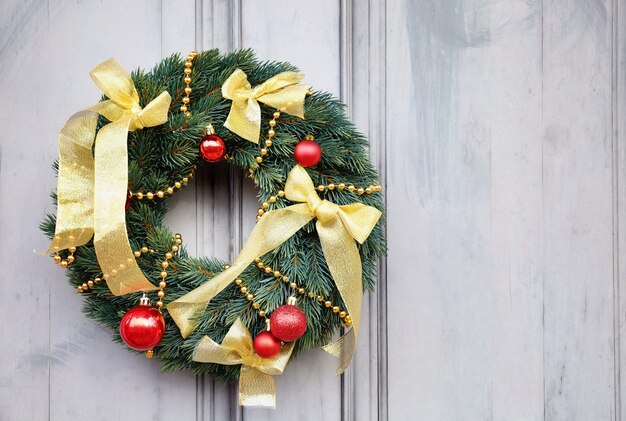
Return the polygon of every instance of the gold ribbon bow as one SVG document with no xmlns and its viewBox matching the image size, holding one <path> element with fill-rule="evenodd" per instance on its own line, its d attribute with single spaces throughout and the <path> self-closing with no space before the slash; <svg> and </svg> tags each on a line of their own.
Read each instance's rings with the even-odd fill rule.
<svg viewBox="0 0 626 421">
<path fill-rule="evenodd" d="M 271 251 L 286 241 L 312 219 L 317 218 L 316 226 L 322 248 L 330 271 L 353 322 L 353 328 L 336 341 L 323 347 L 324 350 L 340 358 L 338 373 L 343 372 L 350 362 L 356 345 L 360 320 L 362 289 L 362 266 L 355 240 L 361 243 L 365 241 L 381 216 L 381 212 L 375 208 L 358 203 L 341 206 L 319 198 L 312 181 L 305 169 L 298 165 L 290 171 L 285 187 L 286 199 L 297 202 L 304 202 L 266 213 L 255 226 L 237 258 L 230 267 L 195 289 L 169 304 L 167 309 L 186 339 L 197 326 L 199 317 L 205 310 L 209 302 L 227 286 L 255 259 Z"/>
<path fill-rule="evenodd" d="M 194 361 L 206 363 L 214 363 L 226 365 L 242 365 L 239 380 L 239 404 L 245 406 L 260 406 L 275 407 L 276 388 L 272 376 L 282 374 L 293 350 L 293 342 L 283 346 L 279 354 L 272 358 L 262 358 L 254 352 L 252 336 L 239 317 L 231 327 L 220 345 L 207 336 L 203 337 L 194 350 L 192 357 Z"/>
<path fill-rule="evenodd" d="M 125 220 L 125 204 L 128 186 L 128 168 L 127 135 L 129 131 L 160 125 L 166 122 L 171 100 L 169 92 L 163 92 L 143 109 L 139 106 L 139 97 L 131 77 L 115 59 L 110 59 L 95 68 L 90 74 L 95 83 L 109 99 L 73 115 L 62 129 L 59 138 L 58 208 L 55 235 L 47 253 L 49 253 L 84 244 L 94 237 L 94 245 L 98 261 L 109 288 L 114 295 L 120 295 L 136 291 L 156 289 L 145 277 L 136 262 L 128 239 Z M 111 121 L 95 134 L 99 113 Z M 95 156 L 91 154 L 95 137 Z"/>
<path fill-rule="evenodd" d="M 252 88 L 245 73 L 237 68 L 222 85 L 222 97 L 232 100 L 232 105 L 224 126 L 236 134 L 254 143 L 258 143 L 260 135 L 261 113 L 259 101 L 287 113 L 304 119 L 304 99 L 310 87 L 298 83 L 305 77 L 302 73 L 292 72 L 284 72 L 276 75 L 260 85 Z"/>
</svg>

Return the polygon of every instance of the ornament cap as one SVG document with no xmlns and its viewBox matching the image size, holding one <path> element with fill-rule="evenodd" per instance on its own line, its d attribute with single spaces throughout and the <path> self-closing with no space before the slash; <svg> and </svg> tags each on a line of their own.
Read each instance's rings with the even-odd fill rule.
<svg viewBox="0 0 626 421">
<path fill-rule="evenodd" d="M 215 134 L 215 130 L 212 124 L 208 124 L 205 129 L 206 133 L 204 134 L 208 135 L 212 135 Z"/>
<path fill-rule="evenodd" d="M 150 305 L 150 299 L 148 298 L 146 293 L 144 291 L 143 295 L 140 300 L 140 305 Z"/>
<path fill-rule="evenodd" d="M 297 298 L 294 296 L 290 296 L 289 298 L 288 296 L 287 303 L 289 305 L 296 305 L 297 303 Z"/>
</svg>

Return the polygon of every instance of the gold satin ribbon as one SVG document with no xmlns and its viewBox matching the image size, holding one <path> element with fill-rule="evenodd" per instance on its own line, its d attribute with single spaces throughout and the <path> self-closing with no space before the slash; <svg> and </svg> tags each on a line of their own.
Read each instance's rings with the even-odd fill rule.
<svg viewBox="0 0 626 421">
<path fill-rule="evenodd" d="M 272 376 L 282 374 L 293 350 L 293 343 L 285 344 L 277 356 L 270 358 L 262 358 L 254 352 L 252 336 L 243 322 L 238 318 L 229 330 L 221 345 L 216 343 L 208 336 L 204 336 L 193 351 L 192 359 L 197 362 L 208 363 L 214 363 L 226 365 L 242 365 L 239 380 L 239 404 L 245 406 L 258 406 L 275 407 L 276 386 Z"/>
<path fill-rule="evenodd" d="M 125 204 L 128 186 L 128 166 L 127 135 L 129 131 L 160 125 L 166 122 L 171 100 L 169 93 L 163 92 L 143 109 L 139 105 L 139 97 L 131 77 L 115 59 L 110 59 L 95 68 L 90 74 L 95 83 L 109 99 L 73 115 L 62 129 L 59 138 L 59 172 L 57 193 L 58 197 L 57 221 L 54 238 L 48 250 L 49 253 L 84 244 L 93 236 L 95 249 L 98 261 L 109 288 L 114 295 L 121 295 L 136 291 L 157 289 L 145 277 L 136 262 L 128 238 L 125 220 Z M 99 113 L 111 122 L 95 133 Z M 95 156 L 91 155 L 95 137 Z"/>
<path fill-rule="evenodd" d="M 289 114 L 304 118 L 304 102 L 309 86 L 298 84 L 304 77 L 303 73 L 291 72 L 284 72 L 276 75 L 260 85 L 252 88 L 245 73 L 237 68 L 222 85 L 222 97 L 232 100 L 232 105 L 224 126 L 241 137 L 257 144 L 260 136 L 261 112 L 259 101 Z"/>
<path fill-rule="evenodd" d="M 316 227 L 329 269 L 353 322 L 353 328 L 335 342 L 325 346 L 324 350 L 340 358 L 338 373 L 343 372 L 350 362 L 354 351 L 358 334 L 361 308 L 362 286 L 362 266 L 355 240 L 361 243 L 365 241 L 381 216 L 381 212 L 374 208 L 358 203 L 341 206 L 319 198 L 312 181 L 305 169 L 298 165 L 289 172 L 285 187 L 286 198 L 295 202 L 305 202 L 267 212 L 255 226 L 237 258 L 230 267 L 195 289 L 169 304 L 166 308 L 180 329 L 183 337 L 188 337 L 198 325 L 198 320 L 211 300 L 225 288 L 255 259 L 273 250 L 292 236 L 312 219 L 317 218 Z"/>
</svg>

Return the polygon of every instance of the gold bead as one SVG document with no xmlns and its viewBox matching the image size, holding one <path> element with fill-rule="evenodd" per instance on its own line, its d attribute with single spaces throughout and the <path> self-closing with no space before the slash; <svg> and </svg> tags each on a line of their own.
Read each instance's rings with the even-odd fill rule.
<svg viewBox="0 0 626 421">
<path fill-rule="evenodd" d="M 243 283 L 242 279 L 239 279 L 239 278 L 235 280 L 235 284 L 239 286 L 240 285 Z"/>
<path fill-rule="evenodd" d="M 161 271 L 160 273 L 160 277 L 164 279 L 168 276 L 167 272 L 165 271 Z"/>
<path fill-rule="evenodd" d="M 258 312 L 260 313 L 258 313 L 260 317 L 264 317 L 266 316 L 266 312 L 262 310 L 260 311 Z"/>
<path fill-rule="evenodd" d="M 320 185 L 317 186 L 317 190 L 321 192 L 324 191 L 325 187 L 325 186 L 320 184 Z"/>
<path fill-rule="evenodd" d="M 192 61 L 188 60 L 187 61 L 186 60 L 184 64 L 185 66 L 186 67 L 192 67 Z"/>
<path fill-rule="evenodd" d="M 181 180 L 185 183 L 187 183 L 189 180 L 189 178 L 187 177 L 185 177 Z"/>
<path fill-rule="evenodd" d="M 328 185 L 328 189 L 330 190 L 334 190 L 335 189 L 335 185 L 332 183 Z"/>
<path fill-rule="evenodd" d="M 265 141 L 265 146 L 268 147 L 272 146 L 273 145 L 273 141 L 268 139 L 266 140 Z"/>
<path fill-rule="evenodd" d="M 338 186 L 339 190 L 343 190 L 345 189 L 345 185 L 344 183 L 340 183 Z"/>
<path fill-rule="evenodd" d="M 192 88 L 190 87 L 185 87 L 184 90 L 184 92 L 188 95 L 192 93 Z"/>
<path fill-rule="evenodd" d="M 168 259 L 172 259 L 173 256 L 171 252 L 167 252 L 165 255 L 165 258 Z"/>
<path fill-rule="evenodd" d="M 159 307 L 159 308 L 163 306 L 163 301 L 160 300 L 156 302 L 156 306 Z"/>
<path fill-rule="evenodd" d="M 308 292 L 307 294 L 308 298 L 314 298 L 315 296 L 316 295 L 312 292 Z"/>
<path fill-rule="evenodd" d="M 163 298 L 165 295 L 164 291 L 158 291 L 157 295 L 159 298 Z"/>
<path fill-rule="evenodd" d="M 164 196 L 164 192 L 162 191 L 157 191 L 157 197 L 159 198 L 163 198 Z"/>
<path fill-rule="evenodd" d="M 76 247 L 69 247 L 68 250 L 71 254 L 72 253 L 76 252 Z"/>
<path fill-rule="evenodd" d="M 261 259 L 258 257 L 254 259 L 255 263 L 257 263 L 261 262 Z"/>
<path fill-rule="evenodd" d="M 190 84 L 192 80 L 189 76 L 186 76 L 184 79 L 184 83 L 186 84 Z"/>
<path fill-rule="evenodd" d="M 304 288 L 299 288 L 298 291 L 298 293 L 302 295 L 303 294 L 306 292 Z"/>
<path fill-rule="evenodd" d="M 83 291 L 82 287 L 80 286 L 79 285 L 76 289 L 78 293 L 82 293 Z"/>
<path fill-rule="evenodd" d="M 270 273 L 274 270 L 271 267 L 267 266 L 264 269 L 264 270 L 266 273 Z"/>
<path fill-rule="evenodd" d="M 144 196 L 143 193 L 139 192 L 135 194 L 137 195 L 136 196 L 138 200 L 142 200 Z"/>
<path fill-rule="evenodd" d="M 229 264 L 225 264 L 224 263 L 223 268 L 226 269 L 230 268 L 230 265 Z"/>
<path fill-rule="evenodd" d="M 320 302 L 324 301 L 324 297 L 320 295 L 319 294 L 316 298 L 318 302 Z"/>
<path fill-rule="evenodd" d="M 339 313 L 340 309 L 338 306 L 334 306 L 332 309 L 333 313 Z"/>
<path fill-rule="evenodd" d="M 187 117 L 191 117 L 192 115 L 193 114 L 189 111 L 187 111 L 186 113 L 185 111 L 185 116 Z"/>
<path fill-rule="evenodd" d="M 177 252 L 179 251 L 179 247 L 177 245 L 173 245 L 172 248 L 172 252 Z"/>
<path fill-rule="evenodd" d="M 345 319 L 347 323 L 348 321 L 351 322 L 352 320 L 350 315 L 346 315 Z"/>
<path fill-rule="evenodd" d="M 101 282 L 101 278 L 98 277 L 94 279 L 94 283 L 96 284 L 100 284 Z"/>
<path fill-rule="evenodd" d="M 246 296 L 246 297 L 248 301 L 252 301 L 254 299 L 254 295 L 250 293 L 249 292 Z"/>
<path fill-rule="evenodd" d="M 277 200 L 276 196 L 270 196 L 269 201 L 271 203 L 275 203 Z"/>
<path fill-rule="evenodd" d="M 88 289 L 88 287 L 87 283 L 83 283 L 82 286 L 82 287 L 84 290 Z"/>
<path fill-rule="evenodd" d="M 273 117 L 276 119 L 280 117 L 280 113 L 281 112 L 277 111 L 273 113 Z"/>
<path fill-rule="evenodd" d="M 369 187 L 368 186 L 365 190 L 366 195 L 367 194 L 371 194 L 372 193 L 372 189 Z"/>
<path fill-rule="evenodd" d="M 146 253 L 150 250 L 147 248 L 149 247 L 145 246 L 141 248 L 141 252 Z"/>
<path fill-rule="evenodd" d="M 145 356 L 149 359 L 153 358 L 154 354 L 154 351 L 152 349 L 145 351 Z"/>
<path fill-rule="evenodd" d="M 70 263 L 74 262 L 75 258 L 73 255 L 69 255 L 67 258 L 68 263 Z"/>
<path fill-rule="evenodd" d="M 348 315 L 347 314 L 345 311 L 340 311 L 339 313 L 339 317 L 343 319 L 344 318 Z"/>
<path fill-rule="evenodd" d="M 268 132 L 268 136 L 270 137 L 274 137 L 275 135 L 275 130 L 273 129 L 269 129 Z"/>
<path fill-rule="evenodd" d="M 265 265 L 261 262 L 258 262 L 257 265 L 257 267 L 261 269 L 264 268 Z"/>
<path fill-rule="evenodd" d="M 360 196 L 361 195 L 366 191 L 362 188 L 358 188 L 357 192 Z"/>
<path fill-rule="evenodd" d="M 161 288 L 165 288 L 166 287 L 166 283 L 165 281 L 161 281 L 159 284 L 160 289 Z"/>
<path fill-rule="evenodd" d="M 146 192 L 146 197 L 148 200 L 152 200 L 154 198 L 154 194 L 152 192 L 148 192 L 147 194 Z"/>
<path fill-rule="evenodd" d="M 87 283 L 87 284 L 89 288 L 93 287 L 94 283 L 92 280 L 89 280 Z"/>
<path fill-rule="evenodd" d="M 262 148 L 260 151 L 260 153 L 262 156 L 267 155 L 268 151 L 266 148 Z"/>
<path fill-rule="evenodd" d="M 263 162 L 263 158 L 259 156 L 256 157 L 256 161 L 257 163 L 261 163 Z"/>
<path fill-rule="evenodd" d="M 174 183 L 175 188 L 179 189 L 183 186 L 182 185 L 181 183 L 177 181 L 177 182 Z"/>
<path fill-rule="evenodd" d="M 346 318 L 345 323 L 346 324 L 344 325 L 349 326 L 352 324 L 352 320 L 347 320 Z"/>
<path fill-rule="evenodd" d="M 290 284 L 290 288 L 295 289 L 299 286 L 294 282 L 291 282 Z"/>
<path fill-rule="evenodd" d="M 192 69 L 190 68 L 185 68 L 184 70 L 184 74 L 186 75 L 190 75 L 192 73 Z"/>
<path fill-rule="evenodd" d="M 286 276 L 282 276 L 281 280 L 283 280 L 281 281 L 285 283 L 289 282 L 289 278 Z"/>
<path fill-rule="evenodd" d="M 269 126 L 271 127 L 275 127 L 276 125 L 276 121 L 277 120 L 273 119 L 269 121 Z"/>
<path fill-rule="evenodd" d="M 182 112 L 186 112 L 188 111 L 188 107 L 186 105 L 182 105 L 180 108 L 181 113 Z"/>
<path fill-rule="evenodd" d="M 257 303 L 255 302 L 252 304 L 253 308 L 258 310 L 260 308 L 260 304 Z"/>
<path fill-rule="evenodd" d="M 273 274 L 275 278 L 277 278 L 281 277 L 281 275 L 280 271 L 276 270 L 275 270 Z"/>
<path fill-rule="evenodd" d="M 133 253 L 135 257 L 139 257 L 141 256 L 141 252 L 139 251 L 134 251 L 134 253 Z"/>
<path fill-rule="evenodd" d="M 68 262 L 65 260 L 63 260 L 60 262 L 60 266 L 64 269 L 66 269 L 68 266 Z"/>
<path fill-rule="evenodd" d="M 327 300 L 327 301 L 324 302 L 324 306 L 327 307 L 327 308 L 332 306 L 332 302 Z"/>
<path fill-rule="evenodd" d="M 257 213 L 258 213 L 259 216 L 261 216 L 266 212 L 262 209 L 258 209 Z"/>
<path fill-rule="evenodd" d="M 285 192 L 283 190 L 279 190 L 278 192 L 278 196 L 280 197 L 284 197 L 285 196 Z"/>
<path fill-rule="evenodd" d="M 265 209 L 269 208 L 269 203 L 265 202 L 262 203 L 262 208 Z"/>
<path fill-rule="evenodd" d="M 169 195 L 173 194 L 174 190 L 172 187 L 168 187 L 166 190 L 167 194 L 171 194 Z"/>
<path fill-rule="evenodd" d="M 183 96 L 182 101 L 184 104 L 189 104 L 190 100 L 189 97 L 184 97 Z"/>
<path fill-rule="evenodd" d="M 243 285 L 240 289 L 240 292 L 244 294 L 246 294 L 248 292 L 248 288 L 244 286 Z"/>
<path fill-rule="evenodd" d="M 55 255 L 53 258 L 56 263 L 60 263 L 62 259 L 60 255 Z"/>
<path fill-rule="evenodd" d="M 161 266 L 165 269 L 169 266 L 169 262 L 165 261 L 164 260 L 161 264 Z"/>
<path fill-rule="evenodd" d="M 349 185 L 348 188 L 348 190 L 352 192 L 356 190 L 354 189 L 356 189 L 354 185 Z"/>
<path fill-rule="evenodd" d="M 176 233 L 174 236 L 175 239 L 182 239 L 182 235 L 180 233 Z"/>
</svg>

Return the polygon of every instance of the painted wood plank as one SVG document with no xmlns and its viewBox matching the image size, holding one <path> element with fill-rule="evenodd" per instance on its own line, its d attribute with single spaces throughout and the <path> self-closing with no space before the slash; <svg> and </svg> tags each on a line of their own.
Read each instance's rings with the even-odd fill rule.
<svg viewBox="0 0 626 421">
<path fill-rule="evenodd" d="M 612 129 L 611 3 L 601 1 L 579 2 L 545 1 L 544 6 L 543 102 L 544 148 L 543 181 L 545 272 L 544 302 L 545 396 L 545 420 L 561 420 L 616 419 L 615 403 L 613 314 Z"/>
<path fill-rule="evenodd" d="M 261 59 L 289 61 L 298 66 L 306 75 L 306 81 L 316 89 L 328 90 L 338 96 L 340 92 L 339 27 L 339 2 L 327 0 L 310 3 L 299 3 L 297 8 L 291 1 L 275 0 L 260 2 L 244 0 L 241 7 L 242 15 L 242 48 L 253 47 Z M 277 410 L 257 409 L 244 409 L 244 420 L 294 419 L 306 417 L 313 413 L 326 420 L 336 420 L 341 418 L 341 379 L 335 376 L 336 359 L 321 351 L 309 351 L 291 362 L 283 374 L 276 377 L 277 393 Z M 250 181 L 246 178 L 243 193 L 243 230 L 245 239 L 253 226 L 257 207 L 256 190 Z M 323 66 L 316 64 L 322 62 Z"/>
</svg>

